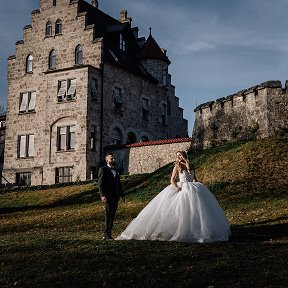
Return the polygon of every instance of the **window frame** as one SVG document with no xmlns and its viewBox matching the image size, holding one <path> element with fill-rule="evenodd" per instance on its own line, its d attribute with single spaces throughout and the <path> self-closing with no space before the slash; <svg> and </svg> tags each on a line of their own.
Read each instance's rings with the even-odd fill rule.
<svg viewBox="0 0 288 288">
<path fill-rule="evenodd" d="M 55 49 L 52 49 L 49 54 L 49 59 L 48 68 L 52 70 L 52 69 L 56 69 L 56 53 Z"/>
<path fill-rule="evenodd" d="M 76 125 L 69 125 L 65 126 L 58 126 L 57 129 L 57 152 L 70 151 L 75 151 L 76 137 Z"/>
<path fill-rule="evenodd" d="M 32 173 L 30 172 L 16 172 L 16 185 L 19 186 L 31 186 L 31 179 Z M 21 178 L 22 175 L 22 177 L 25 176 L 29 176 L 25 179 L 23 179 L 21 180 L 25 182 L 22 185 L 19 178 Z M 27 180 L 28 178 L 28 182 L 26 182 Z"/>
<path fill-rule="evenodd" d="M 33 55 L 31 54 L 29 54 L 26 59 L 26 73 L 33 73 Z"/>
<path fill-rule="evenodd" d="M 80 65 L 83 64 L 83 48 L 81 44 L 78 44 L 75 49 L 75 63 L 76 65 Z"/>
<path fill-rule="evenodd" d="M 73 182 L 73 166 L 66 166 L 64 167 L 56 167 L 55 170 L 55 183 L 68 183 Z M 62 179 L 62 181 L 59 180 Z M 63 175 L 60 175 L 61 174 Z"/>
<path fill-rule="evenodd" d="M 34 157 L 34 142 L 35 144 L 34 138 L 35 140 L 34 134 L 21 134 L 17 136 L 19 137 L 18 138 L 17 143 L 18 141 L 17 148 L 17 159 L 30 158 Z"/>
<path fill-rule="evenodd" d="M 55 35 L 62 35 L 62 21 L 61 19 L 57 19 L 55 23 Z"/>
<path fill-rule="evenodd" d="M 53 32 L 52 29 L 53 31 L 52 26 L 52 22 L 49 20 L 48 20 L 45 27 L 45 37 L 51 37 Z"/>
</svg>

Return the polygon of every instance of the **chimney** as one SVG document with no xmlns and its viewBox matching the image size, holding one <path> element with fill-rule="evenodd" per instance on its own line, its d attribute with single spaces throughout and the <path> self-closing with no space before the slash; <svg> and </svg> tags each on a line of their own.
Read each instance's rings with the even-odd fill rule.
<svg viewBox="0 0 288 288">
<path fill-rule="evenodd" d="M 96 8 L 98 8 L 98 1 L 96 0 L 92 0 L 91 3 L 91 5 L 95 7 Z"/>
<path fill-rule="evenodd" d="M 121 11 L 120 12 L 120 17 L 119 21 L 122 23 L 130 22 L 129 23 L 131 26 L 132 19 L 131 17 L 127 17 L 128 15 L 128 14 L 127 10 L 123 10 Z"/>
</svg>

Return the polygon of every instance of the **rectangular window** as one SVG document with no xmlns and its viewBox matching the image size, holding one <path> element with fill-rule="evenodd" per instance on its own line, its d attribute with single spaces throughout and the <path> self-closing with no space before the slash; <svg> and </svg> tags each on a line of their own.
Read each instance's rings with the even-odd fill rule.
<svg viewBox="0 0 288 288">
<path fill-rule="evenodd" d="M 91 95 L 92 99 L 98 100 L 99 99 L 98 90 L 98 79 L 94 79 L 94 77 L 91 82 Z"/>
<path fill-rule="evenodd" d="M 126 43 L 125 39 L 124 39 L 122 34 L 120 34 L 120 39 L 119 37 L 120 43 L 120 47 L 119 47 L 121 51 L 125 52 L 126 50 Z"/>
<path fill-rule="evenodd" d="M 26 172 L 22 173 L 16 173 L 16 185 L 19 186 L 31 186 L 31 172 Z"/>
<path fill-rule="evenodd" d="M 73 168 L 71 167 L 59 167 L 61 168 L 56 168 L 55 181 L 57 183 L 65 183 L 72 182 L 72 178 Z"/>
<path fill-rule="evenodd" d="M 28 134 L 26 135 L 19 135 L 18 138 L 18 158 L 34 157 L 34 135 L 32 134 Z"/>
<path fill-rule="evenodd" d="M 166 103 L 162 103 L 162 107 L 161 118 L 161 123 L 163 124 L 167 124 L 167 105 Z"/>
<path fill-rule="evenodd" d="M 97 170 L 96 166 L 92 166 L 90 170 L 90 177 L 91 181 L 92 179 L 96 179 L 97 177 Z"/>
<path fill-rule="evenodd" d="M 28 112 L 35 111 L 36 101 L 36 93 L 34 90 L 33 92 L 29 92 L 21 93 L 20 96 L 20 105 L 19 112 L 22 113 Z"/>
<path fill-rule="evenodd" d="M 69 80 L 64 80 L 58 81 L 58 91 L 57 96 L 58 102 L 61 102 L 75 100 L 76 98 L 76 79 L 67 79 Z"/>
<path fill-rule="evenodd" d="M 90 139 L 90 147 L 92 151 L 96 151 L 96 126 L 93 126 Z"/>
<path fill-rule="evenodd" d="M 120 109 L 122 106 L 122 92 L 120 88 L 116 87 L 115 86 L 114 95 L 114 99 L 115 107 L 116 109 Z"/>
<path fill-rule="evenodd" d="M 58 127 L 57 133 L 57 137 L 58 141 L 57 148 L 58 151 L 69 150 L 73 150 L 75 147 L 75 136 L 76 126 L 74 125 L 72 126 L 70 126 Z"/>
<path fill-rule="evenodd" d="M 149 99 L 145 98 L 142 98 L 142 116 L 144 120 L 149 120 Z"/>
</svg>

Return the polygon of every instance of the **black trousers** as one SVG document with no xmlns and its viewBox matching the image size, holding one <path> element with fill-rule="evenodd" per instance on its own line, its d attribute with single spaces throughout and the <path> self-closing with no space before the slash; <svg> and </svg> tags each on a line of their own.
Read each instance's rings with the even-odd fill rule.
<svg viewBox="0 0 288 288">
<path fill-rule="evenodd" d="M 104 233 L 104 237 L 110 237 L 111 235 L 112 230 L 115 216 L 118 206 L 118 200 L 116 199 L 108 199 L 110 200 L 106 203 L 105 204 L 105 224 Z"/>
</svg>

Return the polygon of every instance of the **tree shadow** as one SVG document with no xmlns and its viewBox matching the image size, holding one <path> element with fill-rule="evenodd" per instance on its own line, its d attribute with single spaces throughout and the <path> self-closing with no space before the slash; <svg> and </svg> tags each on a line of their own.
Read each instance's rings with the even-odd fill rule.
<svg viewBox="0 0 288 288">
<path fill-rule="evenodd" d="M 47 209 L 51 208 L 60 207 L 78 204 L 87 204 L 95 202 L 100 200 L 100 198 L 99 193 L 94 190 L 96 189 L 92 189 L 87 191 L 72 195 L 70 195 L 64 198 L 60 199 L 58 199 L 48 204 L 31 205 L 27 205 L 15 207 L 6 207 L 0 208 L 0 214 L 7 214 L 17 212 L 23 212 L 31 210 L 39 209 Z"/>
<path fill-rule="evenodd" d="M 253 224 L 236 225 L 231 227 L 231 233 L 232 235 L 230 239 L 233 242 L 261 242 L 265 241 L 284 240 L 288 240 L 288 223 L 273 224 L 274 222 L 279 221 L 288 220 L 288 217 L 284 216 L 286 217 L 281 217 L 271 220 L 264 221 Z"/>
</svg>

